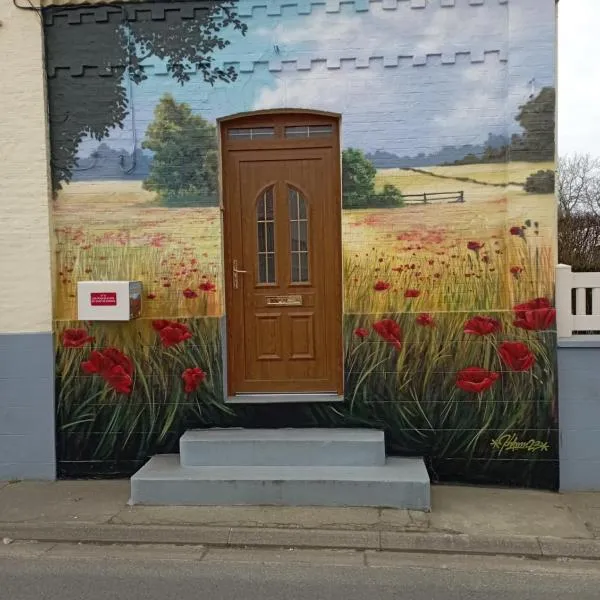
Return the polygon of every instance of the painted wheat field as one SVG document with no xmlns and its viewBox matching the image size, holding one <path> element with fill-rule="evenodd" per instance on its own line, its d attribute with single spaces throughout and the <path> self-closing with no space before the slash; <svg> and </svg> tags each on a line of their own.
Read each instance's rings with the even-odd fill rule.
<svg viewBox="0 0 600 600">
<path fill-rule="evenodd" d="M 55 246 L 55 316 L 57 320 L 59 452 L 63 474 L 129 474 L 152 453 L 177 450 L 177 439 L 190 426 L 267 426 L 274 423 L 292 426 L 359 426 L 384 428 L 390 452 L 427 456 L 432 478 L 554 487 L 557 455 L 554 380 L 553 285 L 555 205 L 553 195 L 526 194 L 519 185 L 501 186 L 504 181 L 522 183 L 530 172 L 552 166 L 521 164 L 430 168 L 430 174 L 399 170 L 379 170 L 376 184 L 393 183 L 406 194 L 462 190 L 465 204 L 410 205 L 396 209 L 343 211 L 346 402 L 333 406 L 294 406 L 267 414 L 262 408 L 226 406 L 223 401 L 221 347 L 218 317 L 223 313 L 220 218 L 219 208 L 167 209 L 156 205 L 153 195 L 142 190 L 139 182 L 72 183 L 61 192 L 54 206 Z M 128 324 L 96 324 L 75 322 L 76 281 L 86 279 L 140 279 L 145 283 L 144 319 Z M 499 444 L 504 434 L 519 442 L 540 441 L 538 449 Z"/>
</svg>

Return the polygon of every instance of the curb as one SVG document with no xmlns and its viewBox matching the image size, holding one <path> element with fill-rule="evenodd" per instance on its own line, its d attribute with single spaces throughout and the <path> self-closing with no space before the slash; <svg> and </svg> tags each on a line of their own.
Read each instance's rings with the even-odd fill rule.
<svg viewBox="0 0 600 600">
<path fill-rule="evenodd" d="M 425 533 L 366 530 L 341 530 L 243 527 L 155 526 L 132 527 L 128 525 L 108 524 L 31 524 L 7 523 L 0 525 L 0 538 L 6 537 L 13 540 L 62 543 L 196 545 L 222 547 L 234 547 L 375 550 L 414 553 L 493 555 L 515 556 L 539 559 L 566 558 L 600 560 L 600 540 L 590 539 L 567 539 L 551 537 L 477 535 L 440 533 Z"/>
</svg>

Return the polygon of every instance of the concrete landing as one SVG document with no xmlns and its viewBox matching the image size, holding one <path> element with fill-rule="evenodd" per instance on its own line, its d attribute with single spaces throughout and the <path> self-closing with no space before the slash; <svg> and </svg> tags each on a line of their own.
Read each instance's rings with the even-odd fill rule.
<svg viewBox="0 0 600 600">
<path fill-rule="evenodd" d="M 131 478 L 131 503 L 136 504 L 161 505 L 252 505 L 389 507 L 428 511 L 430 507 L 430 481 L 423 460 L 416 458 L 388 458 L 383 466 L 219 466 L 187 467 L 180 465 L 179 455 L 160 455 L 153 458 Z"/>
<path fill-rule="evenodd" d="M 384 432 L 375 430 L 363 429 L 335 429 L 313 428 L 311 429 L 217 429 L 189 430 L 180 439 L 180 460 L 183 467 L 220 466 L 385 466 Z"/>
</svg>

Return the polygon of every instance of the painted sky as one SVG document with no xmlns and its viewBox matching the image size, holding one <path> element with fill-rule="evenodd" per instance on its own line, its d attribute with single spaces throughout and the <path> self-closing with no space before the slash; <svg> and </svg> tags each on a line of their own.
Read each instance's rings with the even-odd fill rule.
<svg viewBox="0 0 600 600">
<path fill-rule="evenodd" d="M 558 102 L 558 150 L 561 155 L 578 152 L 600 156 L 600 103 L 596 92 L 600 86 L 600 63 L 597 58 L 600 53 L 600 39 L 597 34 L 600 23 L 600 0 L 562 0 L 559 4 L 559 19 L 558 23 L 559 41 L 558 68 L 559 85 Z"/>
<path fill-rule="evenodd" d="M 371 151 L 379 149 L 403 155 L 435 152 L 445 145 L 481 144 L 490 133 L 508 135 L 520 129 L 514 119 L 519 106 L 545 85 L 554 85 L 554 3 L 549 0 L 485 0 L 482 5 L 471 4 L 469 0 L 455 0 L 454 7 L 441 7 L 442 0 L 428 0 L 426 9 L 411 8 L 410 0 L 368 2 L 366 11 L 358 10 L 353 2 L 342 2 L 338 12 L 328 12 L 325 4 L 311 4 L 312 14 L 299 14 L 297 6 L 283 6 L 280 15 L 268 14 L 266 7 L 249 9 L 250 0 L 241 0 L 240 8 L 249 29 L 245 37 L 234 31 L 226 32 L 231 44 L 216 56 L 219 61 L 239 64 L 240 75 L 236 83 L 211 86 L 195 75 L 182 88 L 166 75 L 158 75 L 161 66 L 154 59 L 147 60 L 149 80 L 132 88 L 132 103 L 137 132 L 134 140 L 131 116 L 108 140 L 111 147 L 131 149 L 136 139 L 139 146 L 159 97 L 167 92 L 209 120 L 237 112 L 276 107 L 303 107 L 343 113 L 344 145 Z M 85 157 L 98 143 L 91 141 L 82 144 L 80 155 Z M 470 53 L 482 56 L 486 52 L 484 62 L 472 62 Z M 414 66 L 414 57 L 426 58 L 426 64 Z M 297 70 L 297 60 L 310 68 Z M 389 57 L 401 57 L 396 65 Z M 449 64 L 447 58 L 451 55 L 456 62 Z"/>
</svg>

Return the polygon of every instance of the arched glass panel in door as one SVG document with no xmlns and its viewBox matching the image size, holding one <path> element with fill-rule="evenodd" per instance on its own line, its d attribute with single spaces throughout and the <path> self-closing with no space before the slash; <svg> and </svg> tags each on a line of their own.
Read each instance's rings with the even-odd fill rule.
<svg viewBox="0 0 600 600">
<path fill-rule="evenodd" d="M 290 259 L 291 267 L 291 271 L 290 275 L 292 283 L 305 283 L 309 281 L 309 256 L 308 233 L 308 213 L 306 199 L 295 189 L 288 186 L 288 194 L 290 225 L 290 246 L 291 254 Z"/>
<path fill-rule="evenodd" d="M 275 226 L 274 201 L 273 187 L 270 187 L 262 193 L 257 202 L 257 206 L 256 210 L 258 263 L 257 278 L 259 284 L 274 284 L 276 280 Z"/>
</svg>

